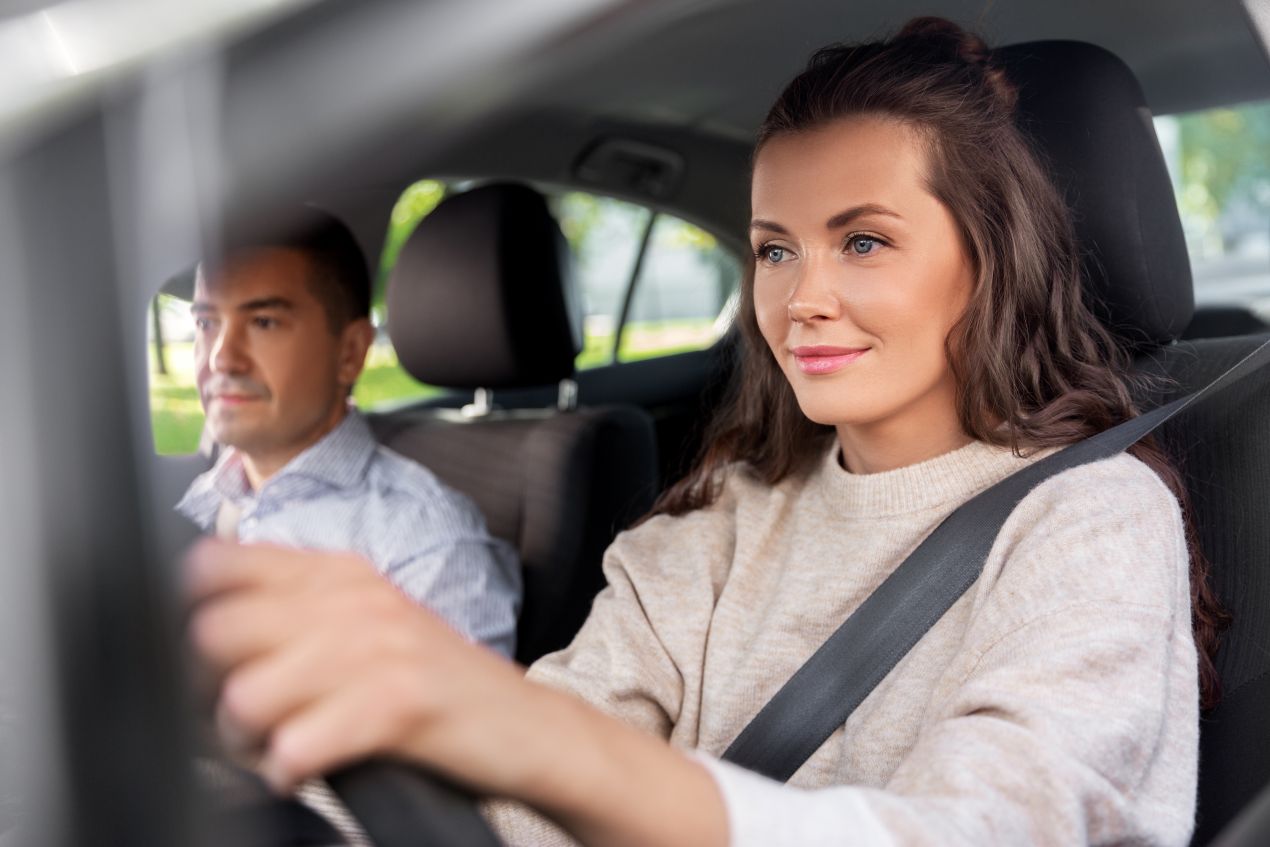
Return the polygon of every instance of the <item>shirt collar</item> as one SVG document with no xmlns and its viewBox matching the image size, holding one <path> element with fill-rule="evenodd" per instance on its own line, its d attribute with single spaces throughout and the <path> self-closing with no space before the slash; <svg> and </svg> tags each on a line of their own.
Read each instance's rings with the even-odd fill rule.
<svg viewBox="0 0 1270 847">
<path fill-rule="evenodd" d="M 358 412 L 350 408 L 340 423 L 329 433 L 290 461 L 262 487 L 262 491 L 285 479 L 302 477 L 342 489 L 356 485 L 363 477 L 377 445 L 366 419 Z"/>
<path fill-rule="evenodd" d="M 205 528 L 209 527 L 222 500 L 238 501 L 268 492 L 296 496 L 311 492 L 315 487 L 349 488 L 362 480 L 377 446 L 369 425 L 359 412 L 350 408 L 341 422 L 328 434 L 295 457 L 266 482 L 259 492 L 253 492 L 247 479 L 239 452 L 233 448 L 225 449 L 214 467 L 197 478 L 177 506 L 177 510 Z"/>
</svg>

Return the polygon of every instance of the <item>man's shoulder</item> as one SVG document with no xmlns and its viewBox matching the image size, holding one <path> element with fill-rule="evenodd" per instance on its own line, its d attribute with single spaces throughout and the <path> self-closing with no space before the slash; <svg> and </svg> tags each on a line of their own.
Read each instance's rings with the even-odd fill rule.
<svg viewBox="0 0 1270 847">
<path fill-rule="evenodd" d="M 372 494 L 391 502 L 395 509 L 407 508 L 434 514 L 446 513 L 451 520 L 457 515 L 474 518 L 480 514 L 473 503 L 467 496 L 446 484 L 424 465 L 405 457 L 382 445 L 378 445 L 367 469 L 367 484 Z"/>
</svg>

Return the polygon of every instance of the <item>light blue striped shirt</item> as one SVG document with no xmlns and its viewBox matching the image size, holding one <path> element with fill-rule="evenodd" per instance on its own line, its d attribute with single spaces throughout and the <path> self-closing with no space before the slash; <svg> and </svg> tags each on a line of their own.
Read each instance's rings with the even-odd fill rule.
<svg viewBox="0 0 1270 847">
<path fill-rule="evenodd" d="M 365 418 L 351 408 L 341 423 L 324 438 L 294 458 L 256 491 L 251 490 L 236 449 L 226 449 L 214 468 L 196 478 L 176 508 L 206 532 L 213 532 L 219 506 L 224 498 L 240 507 L 239 540 L 360 554 L 410 597 L 439 614 L 460 632 L 509 656 L 514 653 L 516 623 L 522 588 L 518 558 L 509 544 L 488 534 L 482 515 L 468 498 L 442 484 L 430 471 L 376 443 Z"/>
</svg>

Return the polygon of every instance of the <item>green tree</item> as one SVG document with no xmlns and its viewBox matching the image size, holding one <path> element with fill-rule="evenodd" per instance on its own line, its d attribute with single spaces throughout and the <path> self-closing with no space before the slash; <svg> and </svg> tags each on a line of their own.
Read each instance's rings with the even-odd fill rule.
<svg viewBox="0 0 1270 847">
<path fill-rule="evenodd" d="M 405 190 L 393 208 L 375 281 L 371 308 L 379 319 L 384 313 L 384 299 L 388 274 L 396 262 L 402 248 L 421 220 L 435 208 L 446 195 L 447 187 L 441 181 L 425 179 L 414 183 Z"/>
<path fill-rule="evenodd" d="M 1184 212 L 1212 223 L 1234 202 L 1246 203 L 1253 208 L 1270 212 L 1270 103 L 1250 106 L 1218 109 L 1183 115 L 1178 118 L 1181 164 L 1181 202 Z"/>
</svg>

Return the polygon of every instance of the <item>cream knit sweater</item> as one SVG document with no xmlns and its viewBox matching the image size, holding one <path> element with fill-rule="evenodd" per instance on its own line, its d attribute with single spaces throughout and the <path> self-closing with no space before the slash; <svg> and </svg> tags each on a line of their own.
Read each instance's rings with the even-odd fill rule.
<svg viewBox="0 0 1270 847">
<path fill-rule="evenodd" d="M 679 517 L 660 516 L 618 537 L 606 555 L 607 586 L 572 646 L 533 665 L 529 677 L 566 690 L 696 756 L 711 770 L 725 798 L 733 846 L 840 845 L 1186 844 L 1192 828 L 1197 772 L 1197 659 L 1191 634 L 1187 558 L 1179 507 L 1148 467 L 1126 455 L 1063 472 L 1032 491 L 1003 526 L 981 577 L 784 787 L 715 758 L 814 650 L 955 506 L 1032 460 L 977 442 L 929 461 L 885 473 L 856 476 L 839 467 L 836 446 L 810 474 L 769 488 L 737 468 L 714 506 Z M 516 804 L 499 803 L 487 812 L 511 844 L 570 843 L 553 825 Z"/>
</svg>

